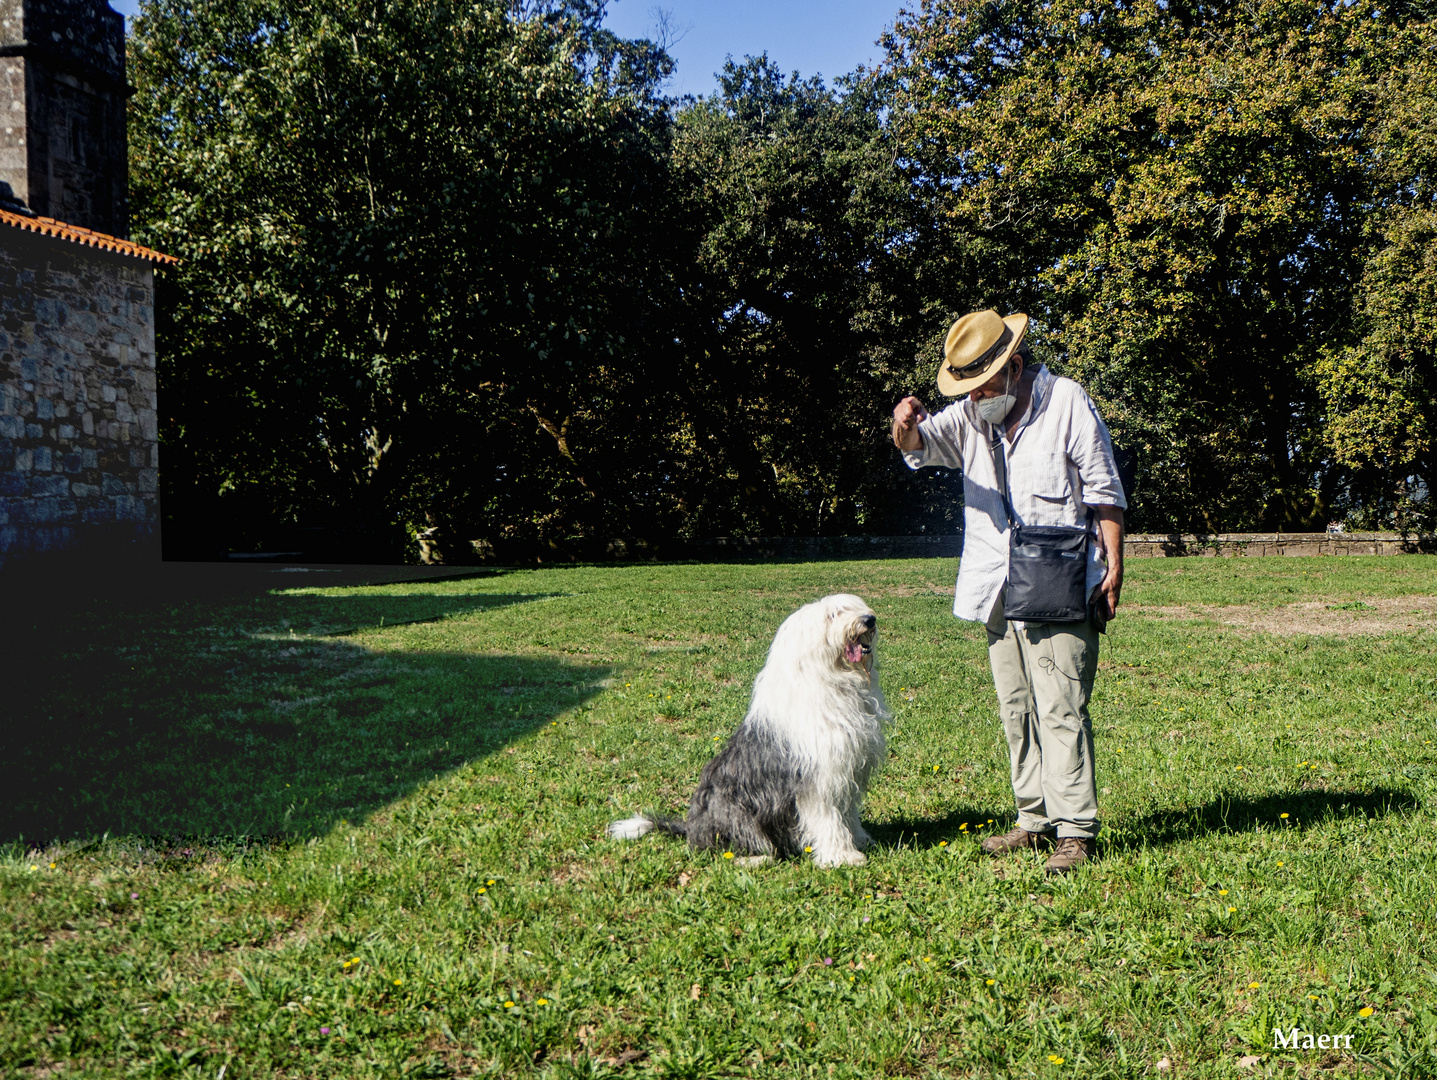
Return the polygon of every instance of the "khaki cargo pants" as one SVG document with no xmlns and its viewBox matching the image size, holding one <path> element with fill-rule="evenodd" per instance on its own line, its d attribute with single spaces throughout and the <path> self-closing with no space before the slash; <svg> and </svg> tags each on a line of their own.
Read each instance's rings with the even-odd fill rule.
<svg viewBox="0 0 1437 1080">
<path fill-rule="evenodd" d="M 1045 623 L 1018 625 L 1003 619 L 1001 595 L 987 624 L 990 662 L 1002 720 L 1010 752 L 1011 775 L 1020 827 L 1031 832 L 1056 832 L 1059 837 L 1095 838 L 1099 829 L 1091 719 L 1087 707 L 1098 663 L 1098 634 L 1092 623 Z"/>
</svg>

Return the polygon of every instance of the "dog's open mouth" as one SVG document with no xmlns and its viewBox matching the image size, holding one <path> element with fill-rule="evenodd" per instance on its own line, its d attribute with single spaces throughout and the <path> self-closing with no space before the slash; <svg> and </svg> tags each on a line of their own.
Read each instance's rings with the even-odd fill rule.
<svg viewBox="0 0 1437 1080">
<path fill-rule="evenodd" d="M 871 654 L 872 650 L 871 643 L 866 643 L 862 637 L 846 644 L 845 651 L 845 658 L 848 662 L 856 664 L 861 663 L 863 658 Z"/>
</svg>

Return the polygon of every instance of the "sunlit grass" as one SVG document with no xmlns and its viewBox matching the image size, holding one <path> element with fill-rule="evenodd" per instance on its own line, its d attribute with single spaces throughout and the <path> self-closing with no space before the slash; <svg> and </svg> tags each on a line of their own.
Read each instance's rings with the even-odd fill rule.
<svg viewBox="0 0 1437 1080">
<path fill-rule="evenodd" d="M 19 1075 L 334 1076 L 829 1076 L 926 1075 L 1147 1076 L 1164 1057 L 1184 1076 L 1228 1075 L 1245 1054 L 1300 1075 L 1437 1071 L 1433 944 L 1437 671 L 1431 615 L 1385 635 L 1340 637 L 1242 630 L 1213 612 L 1223 606 L 1340 605 L 1437 593 L 1437 560 L 1418 558 L 1132 562 L 1125 613 L 1105 640 L 1094 711 L 1104 829 L 1100 861 L 1069 879 L 1045 882 L 1038 860 L 981 858 L 977 840 L 1012 821 L 1011 795 L 981 630 L 950 617 L 952 561 L 554 569 L 359 590 L 303 590 L 238 601 L 85 612 L 30 648 L 5 750 L 7 837 L 23 836 L 0 865 L 0 1064 Z M 839 589 L 862 594 L 879 614 L 882 677 L 895 713 L 889 765 L 871 790 L 868 817 L 880 845 L 866 868 L 820 872 L 805 860 L 754 869 L 656 837 L 625 845 L 604 838 L 605 822 L 638 809 L 680 810 L 702 765 L 737 723 L 774 628 L 797 604 Z M 1355 1036 L 1352 1054 L 1273 1049 L 1273 1026 Z"/>
</svg>

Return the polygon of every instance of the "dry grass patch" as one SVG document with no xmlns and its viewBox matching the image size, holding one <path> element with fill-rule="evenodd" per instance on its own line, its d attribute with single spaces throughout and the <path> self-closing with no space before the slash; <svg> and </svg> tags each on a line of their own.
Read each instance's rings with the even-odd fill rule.
<svg viewBox="0 0 1437 1080">
<path fill-rule="evenodd" d="M 1394 598 L 1373 598 L 1335 603 L 1310 601 L 1270 607 L 1247 605 L 1206 606 L 1196 605 L 1135 606 L 1125 612 L 1133 616 L 1184 621 L 1213 621 L 1224 625 L 1281 636 L 1309 635 L 1336 636 L 1378 635 L 1432 627 L 1437 621 L 1437 596 L 1407 596 Z"/>
</svg>

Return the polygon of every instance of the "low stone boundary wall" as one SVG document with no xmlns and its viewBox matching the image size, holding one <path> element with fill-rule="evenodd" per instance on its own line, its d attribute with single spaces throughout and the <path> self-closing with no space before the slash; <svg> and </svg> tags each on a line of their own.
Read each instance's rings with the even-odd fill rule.
<svg viewBox="0 0 1437 1080">
<path fill-rule="evenodd" d="M 498 565 L 620 561 L 639 562 L 691 560 L 705 562 L 781 561 L 788 562 L 907 558 L 958 558 L 962 547 L 962 535 L 725 538 L 689 541 L 578 540 L 537 545 L 476 542 L 458 558 L 434 558 L 435 549 L 425 561 Z M 1395 533 L 1241 533 L 1210 535 L 1176 534 L 1130 534 L 1125 541 L 1126 558 L 1197 556 L 1224 557 L 1354 555 L 1387 555 L 1437 552 L 1434 538 L 1404 538 Z"/>
<path fill-rule="evenodd" d="M 1199 556 L 1215 557 L 1389 555 L 1435 552 L 1437 548 L 1433 538 L 1405 538 L 1395 533 L 1373 532 L 1347 533 L 1239 533 L 1210 535 L 1172 534 L 1131 534 L 1125 538 L 1125 555 L 1129 558 Z"/>
</svg>

